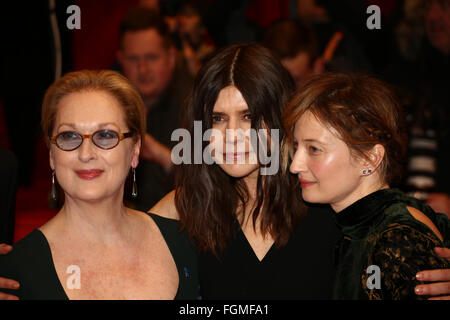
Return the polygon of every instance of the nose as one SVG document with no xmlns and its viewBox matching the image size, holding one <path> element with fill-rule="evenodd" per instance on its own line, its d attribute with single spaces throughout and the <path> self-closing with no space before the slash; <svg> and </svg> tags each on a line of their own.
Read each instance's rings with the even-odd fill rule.
<svg viewBox="0 0 450 320">
<path fill-rule="evenodd" d="M 246 137 L 246 133 L 243 128 L 237 127 L 233 127 L 235 128 L 228 128 L 227 127 L 225 136 L 227 148 L 233 146 L 233 150 L 236 152 L 245 152 L 249 150 L 247 150 Z"/>
<path fill-rule="evenodd" d="M 250 125 L 243 123 L 239 117 L 231 117 L 227 122 L 225 129 L 225 134 L 226 142 L 229 143 L 241 143 L 245 141 L 246 134 L 247 136 L 248 134 L 248 129 L 250 129 Z"/>
<path fill-rule="evenodd" d="M 298 174 L 302 172 L 306 171 L 307 166 L 306 165 L 306 160 L 301 149 L 299 148 L 298 148 L 295 153 L 293 157 L 292 162 L 289 169 L 290 169 L 290 172 L 294 174 Z"/>
<path fill-rule="evenodd" d="M 147 59 L 139 59 L 138 64 L 138 72 L 141 74 L 146 74 L 148 71 L 149 70 L 147 61 L 145 60 Z"/>
<path fill-rule="evenodd" d="M 97 148 L 94 144 L 92 140 L 88 138 L 84 138 L 82 143 L 78 149 L 78 156 L 79 160 L 83 162 L 87 162 L 91 160 L 96 158 L 96 154 Z"/>
<path fill-rule="evenodd" d="M 238 132 L 237 131 L 239 128 L 239 122 L 235 117 L 231 117 L 227 122 L 225 129 L 225 138 L 227 143 L 235 143 L 236 141 L 237 136 Z"/>
</svg>

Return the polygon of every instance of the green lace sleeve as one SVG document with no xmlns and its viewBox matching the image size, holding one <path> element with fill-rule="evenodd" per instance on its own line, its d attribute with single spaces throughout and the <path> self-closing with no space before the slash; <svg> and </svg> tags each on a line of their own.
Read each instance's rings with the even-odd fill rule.
<svg viewBox="0 0 450 320">
<path fill-rule="evenodd" d="M 448 261 L 439 257 L 434 253 L 433 248 L 442 244 L 434 234 L 422 232 L 412 227 L 405 225 L 398 225 L 394 224 L 387 230 L 381 233 L 375 244 L 371 256 L 372 264 L 379 266 L 381 273 L 381 289 L 368 290 L 368 296 L 377 299 L 399 300 L 402 299 L 425 299 L 429 297 L 416 295 L 414 291 L 415 286 L 423 283 L 415 278 L 416 273 L 423 270 L 449 268 L 450 265 Z"/>
</svg>

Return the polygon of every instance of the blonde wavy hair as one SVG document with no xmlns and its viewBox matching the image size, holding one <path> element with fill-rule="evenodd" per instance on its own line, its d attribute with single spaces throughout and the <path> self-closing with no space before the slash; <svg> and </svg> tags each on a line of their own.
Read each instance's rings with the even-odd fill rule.
<svg viewBox="0 0 450 320">
<path fill-rule="evenodd" d="M 115 98 L 124 111 L 125 116 L 125 120 L 130 132 L 132 132 L 134 141 L 136 141 L 145 134 L 146 130 L 145 109 L 143 101 L 138 91 L 124 76 L 117 72 L 109 70 L 83 70 L 68 73 L 53 83 L 47 90 L 43 100 L 41 116 L 41 125 L 48 145 L 52 135 L 59 103 L 66 96 L 73 93 L 92 91 L 97 91 L 104 92 Z"/>
</svg>

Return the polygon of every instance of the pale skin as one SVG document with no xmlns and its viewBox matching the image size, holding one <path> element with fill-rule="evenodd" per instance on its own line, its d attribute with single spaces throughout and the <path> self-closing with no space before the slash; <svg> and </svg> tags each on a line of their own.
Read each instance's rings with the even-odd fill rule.
<svg viewBox="0 0 450 320">
<path fill-rule="evenodd" d="M 376 169 L 384 156 L 384 148 L 380 145 L 376 146 L 370 156 L 370 163 L 364 159 L 356 159 L 351 153 L 345 142 L 338 138 L 332 128 L 327 128 L 308 110 L 298 121 L 294 130 L 294 136 L 296 140 L 296 149 L 290 169 L 292 173 L 298 175 L 302 188 L 302 195 L 305 201 L 313 203 L 329 203 L 335 212 L 339 212 L 351 204 L 365 196 L 377 190 L 388 188 L 388 185 L 379 179 Z M 371 167 L 373 174 L 363 176 L 362 171 Z M 336 189 L 336 185 L 341 186 Z"/>
<path fill-rule="evenodd" d="M 85 139 L 79 148 L 69 152 L 58 149 L 54 144 L 50 145 L 50 165 L 56 172 L 56 177 L 65 193 L 65 202 L 60 212 L 40 229 L 49 242 L 57 275 L 69 299 L 173 299 L 178 289 L 178 273 L 175 263 L 163 237 L 154 221 L 144 213 L 126 208 L 122 203 L 125 178 L 131 168 L 138 165 L 140 142 L 130 138 L 122 140 L 114 149 L 103 150 L 94 145 L 90 139 Z M 124 133 L 128 131 L 123 112 L 115 99 L 104 92 L 92 92 L 72 93 L 61 100 L 59 106 L 54 131 L 57 135 L 60 131 L 74 130 L 84 134 L 88 134 L 104 128 Z M 72 289 L 68 287 L 66 270 L 69 265 L 78 265 L 81 271 L 81 289 Z M 81 177 L 77 171 L 99 169 L 102 173 L 94 178 Z M 1 278 L 0 287 L 5 287 L 18 282 Z M 8 252 L 10 248 L 2 245 L 2 253 Z M 1 299 L 14 297 L 1 294 Z"/>
<path fill-rule="evenodd" d="M 382 179 L 378 168 L 383 158 L 385 150 L 382 145 L 376 145 L 370 150 L 368 159 L 353 156 L 344 141 L 339 138 L 337 132 L 317 119 L 311 112 L 306 111 L 297 122 L 294 129 L 295 145 L 295 152 L 290 169 L 292 173 L 297 175 L 302 186 L 302 196 L 306 201 L 314 203 L 329 203 L 334 210 L 338 213 L 356 201 L 375 191 L 389 187 Z M 429 295 L 449 294 L 450 290 L 450 273 L 447 269 L 422 271 L 415 276 L 422 281 L 440 281 L 442 282 L 416 286 L 416 294 Z M 421 212 L 411 207 L 407 207 L 413 217 L 428 226 L 436 235 L 439 239 L 443 239 L 435 225 Z M 440 257 L 450 259 L 450 250 L 445 248 L 436 248 L 435 251 Z M 373 171 L 369 174 L 362 174 L 363 170 L 369 168 Z M 445 296 L 431 299 L 450 299 L 450 296 Z M 337 184 L 340 188 L 336 189 Z"/>
</svg>

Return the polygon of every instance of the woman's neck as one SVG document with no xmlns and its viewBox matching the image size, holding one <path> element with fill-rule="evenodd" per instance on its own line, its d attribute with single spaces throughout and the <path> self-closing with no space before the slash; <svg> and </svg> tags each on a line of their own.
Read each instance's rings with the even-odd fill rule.
<svg viewBox="0 0 450 320">
<path fill-rule="evenodd" d="M 256 200 L 257 196 L 257 187 L 258 175 L 254 176 L 250 175 L 248 176 L 243 178 L 243 181 L 246 186 L 249 196 L 249 200 L 250 202 L 254 202 Z"/>
<path fill-rule="evenodd" d="M 243 218 L 242 220 L 241 228 L 246 238 L 259 260 L 261 261 L 268 251 L 274 242 L 270 232 L 264 231 L 261 228 L 261 214 L 258 215 L 255 221 L 254 218 L 255 209 L 258 199 L 257 197 L 258 175 L 249 176 L 244 179 L 249 195 L 249 200 L 241 212 Z M 259 210 L 261 211 L 262 207 Z M 264 205 L 264 198 L 263 203 Z"/>
<path fill-rule="evenodd" d="M 121 239 L 128 235 L 127 228 L 129 226 L 128 219 L 130 216 L 129 212 L 119 197 L 110 200 L 98 202 L 89 202 L 73 199 L 66 195 L 65 203 L 58 215 L 59 227 L 66 232 L 72 234 L 95 241 L 110 242 Z"/>
<path fill-rule="evenodd" d="M 245 204 L 245 208 L 239 205 L 238 212 L 238 216 L 242 217 L 243 226 L 249 223 L 253 224 L 252 215 L 257 199 L 257 187 L 258 175 L 249 175 L 249 176 L 242 178 L 245 185 L 247 189 L 248 194 L 248 198 Z M 257 172 L 259 173 L 259 169 Z"/>
</svg>

